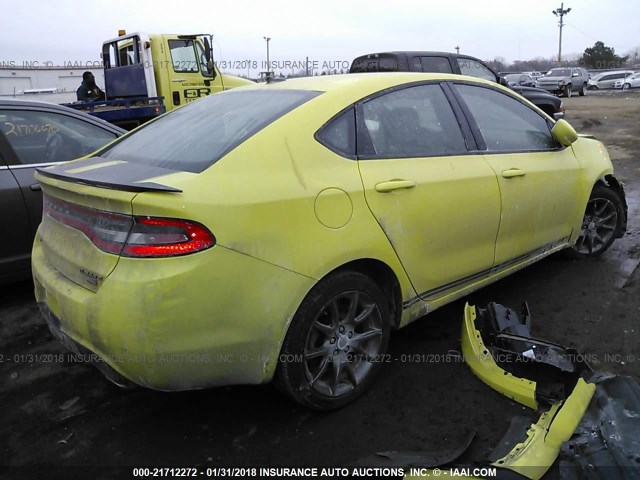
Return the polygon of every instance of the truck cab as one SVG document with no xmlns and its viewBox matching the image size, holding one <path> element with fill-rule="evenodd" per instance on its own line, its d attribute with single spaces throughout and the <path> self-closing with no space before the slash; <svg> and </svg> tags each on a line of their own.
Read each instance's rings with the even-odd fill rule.
<svg viewBox="0 0 640 480">
<path fill-rule="evenodd" d="M 128 34 L 121 30 L 118 37 L 103 42 L 101 55 L 103 61 L 106 101 L 68 104 L 68 106 L 82 110 L 125 128 L 131 129 L 165 112 L 194 101 L 204 96 L 252 83 L 245 79 L 220 73 L 214 61 L 211 48 L 212 36 L 207 34 L 180 35 L 176 34 L 148 34 L 139 32 Z"/>
</svg>

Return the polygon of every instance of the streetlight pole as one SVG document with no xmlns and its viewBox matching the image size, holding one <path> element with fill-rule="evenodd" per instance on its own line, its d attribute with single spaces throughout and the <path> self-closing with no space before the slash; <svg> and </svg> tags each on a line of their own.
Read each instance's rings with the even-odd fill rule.
<svg viewBox="0 0 640 480">
<path fill-rule="evenodd" d="M 571 8 L 564 9 L 562 2 L 560 8 L 559 8 L 551 12 L 559 18 L 559 41 L 558 60 L 558 64 L 561 64 L 562 40 L 562 31 L 564 24 L 563 17 L 571 11 Z"/>
<path fill-rule="evenodd" d="M 266 42 L 266 59 L 267 63 L 266 78 L 267 80 L 270 76 L 270 66 L 269 47 L 269 43 L 271 39 L 272 38 L 268 37 L 265 36 L 263 37 Z"/>
</svg>

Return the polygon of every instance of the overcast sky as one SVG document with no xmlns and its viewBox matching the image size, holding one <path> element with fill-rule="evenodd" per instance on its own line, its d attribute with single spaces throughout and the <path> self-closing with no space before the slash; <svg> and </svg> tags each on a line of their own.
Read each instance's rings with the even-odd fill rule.
<svg viewBox="0 0 640 480">
<path fill-rule="evenodd" d="M 0 66 L 7 62 L 52 62 L 57 65 L 67 62 L 85 62 L 98 59 L 103 40 L 115 37 L 119 28 L 150 33 L 213 33 L 215 37 L 214 54 L 218 61 L 264 60 L 266 55 L 264 36 L 270 37 L 271 60 L 301 60 L 350 62 L 356 55 L 387 50 L 451 50 L 460 45 L 460 51 L 487 60 L 503 57 L 510 61 L 558 55 L 558 22 L 552 11 L 560 6 L 560 1 L 543 0 L 493 1 L 455 0 L 431 2 L 427 0 L 384 2 L 377 0 L 326 0 L 322 2 L 302 2 L 298 0 L 266 0 L 255 2 L 246 0 L 216 1 L 191 0 L 178 2 L 119 0 L 105 1 L 49 0 L 17 1 L 5 2 L 0 23 Z M 612 4 L 604 0 L 572 0 L 564 3 L 573 10 L 565 17 L 566 25 L 563 31 L 563 53 L 581 53 L 600 39 L 621 55 L 640 47 L 640 2 L 634 0 Z"/>
</svg>

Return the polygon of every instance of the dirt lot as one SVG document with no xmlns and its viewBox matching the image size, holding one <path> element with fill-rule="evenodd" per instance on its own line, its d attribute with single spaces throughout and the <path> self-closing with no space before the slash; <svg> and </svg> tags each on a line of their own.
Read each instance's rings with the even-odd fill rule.
<svg viewBox="0 0 640 480">
<path fill-rule="evenodd" d="M 431 450 L 457 444 L 471 431 L 478 431 L 465 459 L 485 457 L 507 429 L 511 415 L 535 415 L 480 383 L 461 362 L 437 361 L 437 355 L 419 362 L 402 362 L 408 353 L 443 353 L 459 349 L 460 326 L 464 301 L 481 306 L 492 300 L 515 307 L 527 299 L 532 310 L 534 335 L 574 347 L 590 357 L 595 368 L 640 377 L 640 296 L 638 292 L 640 252 L 640 114 L 640 92 L 615 92 L 565 99 L 567 118 L 579 132 L 593 134 L 608 146 L 619 178 L 624 182 L 629 206 L 628 234 L 600 259 L 574 263 L 555 256 L 440 310 L 392 335 L 390 361 L 374 388 L 358 402 L 340 411 L 326 414 L 308 412 L 290 403 L 269 386 L 219 388 L 202 391 L 167 394 L 140 389 L 125 391 L 113 386 L 89 365 L 70 362 L 65 350 L 52 338 L 37 311 L 29 282 L 2 288 L 0 295 L 0 456 L 0 476 L 20 478 L 52 477 L 50 466 L 99 465 L 103 466 L 344 465 L 379 451 Z M 131 478 L 130 469 L 95 471 L 92 478 Z M 64 472 L 65 478 L 88 478 L 86 472 L 72 469 Z"/>
</svg>

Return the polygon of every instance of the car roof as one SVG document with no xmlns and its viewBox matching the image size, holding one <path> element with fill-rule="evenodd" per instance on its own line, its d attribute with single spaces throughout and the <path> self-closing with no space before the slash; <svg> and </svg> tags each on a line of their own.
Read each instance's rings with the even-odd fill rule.
<svg viewBox="0 0 640 480">
<path fill-rule="evenodd" d="M 31 109 L 43 109 L 66 114 L 83 120 L 93 124 L 110 130 L 116 133 L 123 134 L 127 131 L 99 118 L 90 115 L 84 112 L 76 110 L 72 108 L 50 102 L 34 100 L 26 100 L 9 97 L 0 97 L 0 108 L 5 107 Z"/>
<path fill-rule="evenodd" d="M 351 73 L 347 74 L 292 78 L 282 82 L 256 84 L 238 88 L 233 90 L 260 89 L 307 90 L 327 92 L 337 92 L 346 94 L 359 93 L 361 97 L 387 88 L 416 82 L 445 80 L 458 82 L 463 81 L 486 85 L 497 86 L 497 83 L 478 78 L 455 74 L 411 72 L 376 72 L 372 73 Z"/>
<path fill-rule="evenodd" d="M 413 50 L 407 51 L 399 51 L 395 50 L 393 51 L 375 52 L 367 54 L 359 55 L 357 59 L 364 57 L 378 55 L 395 55 L 418 56 L 449 56 L 465 58 L 478 59 L 476 57 L 469 55 L 450 52 L 438 51 L 417 51 Z"/>
<path fill-rule="evenodd" d="M 633 73 L 633 71 L 631 70 L 617 70 L 615 71 L 610 71 L 602 72 L 598 73 L 591 78 L 594 80 L 596 80 L 600 78 L 605 75 L 614 74 Z"/>
</svg>

